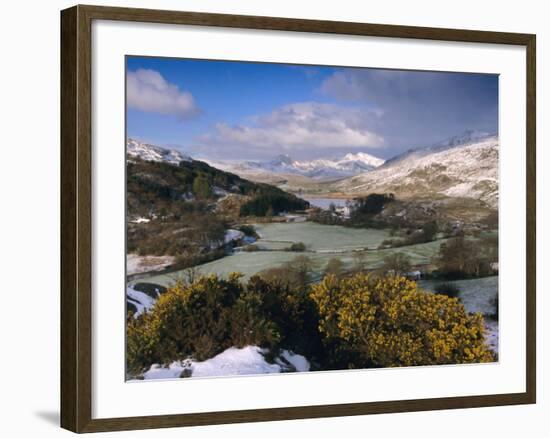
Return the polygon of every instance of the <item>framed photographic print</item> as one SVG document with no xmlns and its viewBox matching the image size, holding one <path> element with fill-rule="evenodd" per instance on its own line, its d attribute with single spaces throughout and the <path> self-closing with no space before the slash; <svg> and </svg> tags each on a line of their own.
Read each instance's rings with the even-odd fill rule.
<svg viewBox="0 0 550 438">
<path fill-rule="evenodd" d="M 525 34 L 87 6 L 76 6 L 61 12 L 62 283 L 61 298 L 61 425 L 75 433 L 535 403 L 535 35 Z"/>
</svg>

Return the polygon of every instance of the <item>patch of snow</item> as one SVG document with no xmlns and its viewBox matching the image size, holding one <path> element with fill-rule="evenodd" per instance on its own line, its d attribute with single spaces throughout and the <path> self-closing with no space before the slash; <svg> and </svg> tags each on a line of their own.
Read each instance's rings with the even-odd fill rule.
<svg viewBox="0 0 550 438">
<path fill-rule="evenodd" d="M 368 166 L 374 167 L 378 167 L 384 164 L 385 160 L 379 158 L 363 152 L 359 152 L 357 153 L 350 153 L 346 154 L 343 158 L 339 160 L 340 163 L 349 162 L 360 162 Z"/>
<path fill-rule="evenodd" d="M 210 359 L 200 362 L 189 359 L 182 361 L 176 361 L 165 367 L 155 364 L 146 372 L 142 375 L 146 380 L 151 379 L 171 379 L 180 377 L 184 370 L 188 370 L 192 377 L 203 377 L 247 375 L 274 373 L 279 373 L 283 370 L 279 364 L 268 364 L 263 355 L 268 351 L 256 346 L 247 346 L 241 349 L 232 347 Z"/>
<path fill-rule="evenodd" d="M 246 235 L 241 231 L 233 229 L 229 229 L 225 231 L 224 240 L 224 244 L 228 244 L 234 241 L 241 240 Z"/>
<path fill-rule="evenodd" d="M 216 196 L 219 196 L 223 198 L 227 197 L 228 194 L 229 196 L 229 192 L 226 190 L 222 188 L 218 187 L 214 186 L 216 187 L 213 187 L 213 191 Z"/>
<path fill-rule="evenodd" d="M 256 238 L 255 238 L 251 236 L 244 236 L 242 239 L 243 244 L 252 244 L 256 242 Z"/>
<path fill-rule="evenodd" d="M 288 365 L 284 363 L 282 359 L 291 365 L 297 372 L 306 372 L 310 370 L 310 365 L 306 358 L 286 350 L 282 350 L 281 357 L 274 360 L 278 363 L 271 364 L 266 361 L 265 354 L 269 351 L 256 346 L 248 346 L 241 348 L 232 347 L 213 357 L 201 362 L 190 359 L 175 361 L 166 366 L 154 364 L 143 375 L 145 380 L 160 379 L 172 379 L 186 376 L 197 377 L 210 377 L 280 373 L 289 371 Z"/>
<path fill-rule="evenodd" d="M 297 372 L 306 372 L 310 370 L 310 364 L 308 360 L 303 356 L 292 352 L 287 350 L 282 350 L 281 356 L 295 368 Z"/>
<path fill-rule="evenodd" d="M 307 216 L 303 215 L 299 215 L 289 214 L 286 213 L 281 215 L 281 216 L 285 217 L 287 223 L 288 222 L 299 223 L 308 221 L 307 220 Z"/>
<path fill-rule="evenodd" d="M 135 224 L 144 223 L 149 223 L 150 221 L 150 219 L 149 218 L 139 217 L 137 218 L 129 221 L 132 223 L 137 223 Z"/>
<path fill-rule="evenodd" d="M 175 262 L 175 257 L 171 256 L 140 256 L 136 254 L 127 254 L 126 263 L 127 275 L 132 275 L 134 274 L 161 270 L 171 265 Z"/>
<path fill-rule="evenodd" d="M 183 363 L 183 361 L 177 361 L 165 367 L 158 364 L 153 364 L 148 371 L 143 374 L 144 380 L 157 379 L 171 379 L 180 378 L 181 374 L 186 367 Z"/>
<path fill-rule="evenodd" d="M 195 198 L 194 194 L 190 192 L 186 192 L 181 195 L 181 197 L 183 200 L 190 201 L 194 200 Z"/>
<path fill-rule="evenodd" d="M 245 375 L 256 374 L 277 373 L 281 371 L 280 365 L 274 364 L 269 364 L 265 359 L 264 355 L 268 351 L 256 346 L 248 346 L 241 349 L 233 347 L 228 349 L 211 359 L 201 362 L 195 362 L 192 366 L 192 375 L 195 377 L 204 377 L 220 375 Z"/>
<path fill-rule="evenodd" d="M 144 312 L 150 310 L 154 305 L 156 300 L 144 293 L 133 289 L 132 287 L 128 286 L 127 289 L 127 296 L 130 300 L 137 310 L 134 314 L 134 318 L 136 318 Z"/>
</svg>

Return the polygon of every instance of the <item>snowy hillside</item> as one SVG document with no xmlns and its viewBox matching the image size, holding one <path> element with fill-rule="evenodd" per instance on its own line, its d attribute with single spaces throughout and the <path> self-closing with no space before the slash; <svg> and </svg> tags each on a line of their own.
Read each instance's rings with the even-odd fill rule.
<svg viewBox="0 0 550 438">
<path fill-rule="evenodd" d="M 484 136 L 466 140 L 455 139 L 438 145 L 407 152 L 387 162 L 382 166 L 370 172 L 336 182 L 332 185 L 331 190 L 357 195 L 375 192 L 391 192 L 404 197 L 427 196 L 438 194 L 453 197 L 462 197 L 482 200 L 489 206 L 495 208 L 498 204 L 498 136 Z"/>
<path fill-rule="evenodd" d="M 434 153 L 441 152 L 458 147 L 477 143 L 497 137 L 496 134 L 491 134 L 484 132 L 473 130 L 465 130 L 462 134 L 454 136 L 429 146 L 409 150 L 393 157 L 384 163 L 386 167 L 392 166 L 403 161 L 415 158 L 420 158 Z"/>
<path fill-rule="evenodd" d="M 134 157 L 138 157 L 146 161 L 165 162 L 178 165 L 182 161 L 191 161 L 191 158 L 174 149 L 167 149 L 154 145 L 143 143 L 133 139 L 127 139 L 127 156 Z"/>
</svg>

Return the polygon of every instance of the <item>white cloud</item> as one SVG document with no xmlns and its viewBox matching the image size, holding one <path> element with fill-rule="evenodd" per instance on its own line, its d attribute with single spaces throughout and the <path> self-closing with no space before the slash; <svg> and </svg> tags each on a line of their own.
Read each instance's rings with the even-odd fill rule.
<svg viewBox="0 0 550 438">
<path fill-rule="evenodd" d="M 184 119 L 196 115 L 199 111 L 197 106 L 191 93 L 179 89 L 177 85 L 167 82 L 158 71 L 147 69 L 139 69 L 135 71 L 128 71 L 127 76 L 127 103 L 128 107 L 147 112 L 151 112 L 169 115 L 174 115 L 179 118 Z"/>
<path fill-rule="evenodd" d="M 376 131 L 385 138 L 387 147 L 385 151 L 389 154 L 402 152 L 406 148 L 429 145 L 470 129 L 483 131 L 494 132 L 498 129 L 498 78 L 493 75 L 416 71 L 369 69 L 342 69 L 335 72 L 324 80 L 319 89 L 321 93 L 334 99 L 338 102 L 365 105 L 380 113 Z"/>
<path fill-rule="evenodd" d="M 266 149 L 287 150 L 310 148 L 346 148 L 378 148 L 384 145 L 384 139 L 372 130 L 378 116 L 375 112 L 366 111 L 362 109 L 331 104 L 311 102 L 290 104 L 276 109 L 269 114 L 253 117 L 251 125 L 230 125 L 223 123 L 217 124 L 214 133 L 204 135 L 201 139 L 204 144 L 231 146 L 249 146 Z"/>
</svg>

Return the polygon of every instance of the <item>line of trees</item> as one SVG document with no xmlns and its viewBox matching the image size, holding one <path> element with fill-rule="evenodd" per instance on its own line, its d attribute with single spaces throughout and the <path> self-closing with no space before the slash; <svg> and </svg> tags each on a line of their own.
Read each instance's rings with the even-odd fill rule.
<svg viewBox="0 0 550 438">
<path fill-rule="evenodd" d="M 307 209 L 310 206 L 308 202 L 291 194 L 284 192 L 262 192 L 256 195 L 250 200 L 243 204 L 240 209 L 240 216 L 257 216 L 261 217 L 270 216 L 283 212 L 299 211 Z"/>
</svg>

